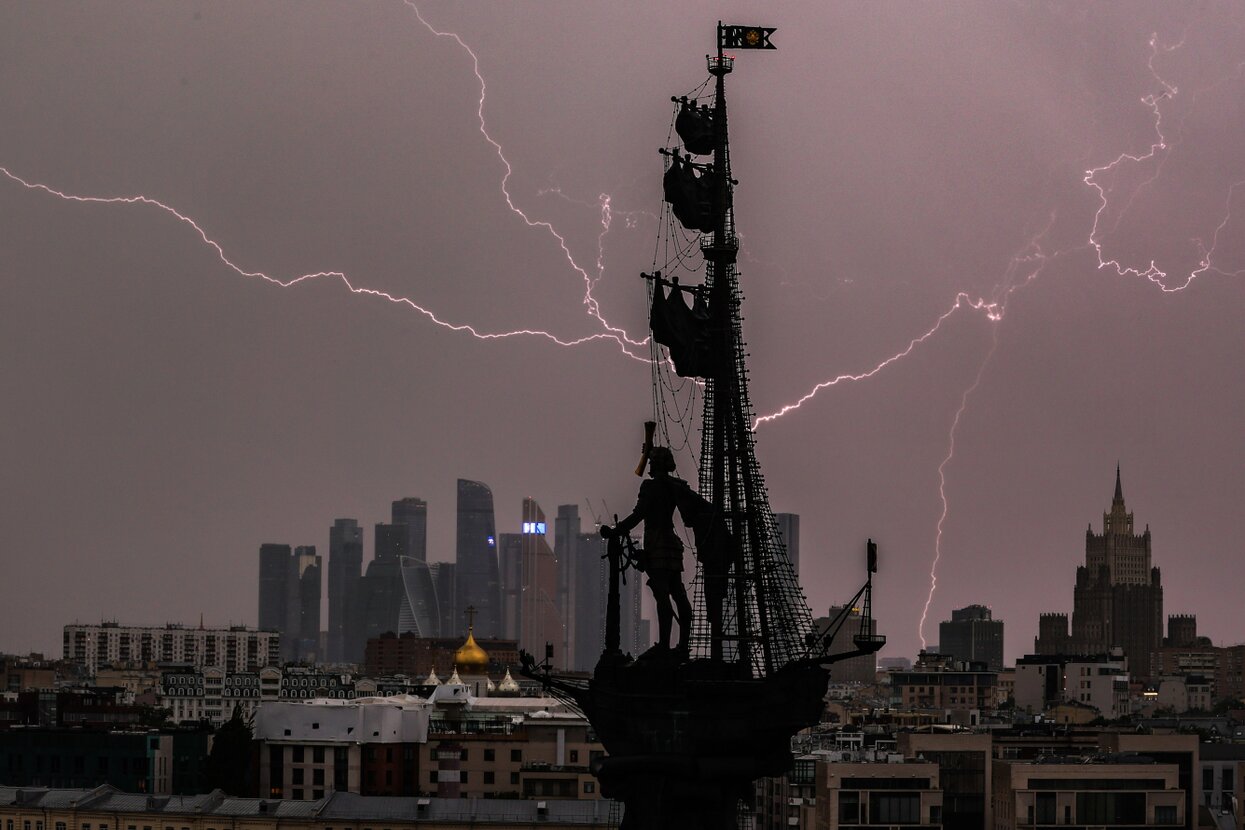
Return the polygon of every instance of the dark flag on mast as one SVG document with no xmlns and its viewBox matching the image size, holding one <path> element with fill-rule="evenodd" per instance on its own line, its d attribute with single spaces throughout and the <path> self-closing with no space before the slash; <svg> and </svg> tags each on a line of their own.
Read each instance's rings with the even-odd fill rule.
<svg viewBox="0 0 1245 830">
<path fill-rule="evenodd" d="M 720 26 L 718 31 L 719 39 L 719 49 L 776 49 L 775 45 L 770 41 L 770 37 L 776 28 L 753 26 Z"/>
</svg>

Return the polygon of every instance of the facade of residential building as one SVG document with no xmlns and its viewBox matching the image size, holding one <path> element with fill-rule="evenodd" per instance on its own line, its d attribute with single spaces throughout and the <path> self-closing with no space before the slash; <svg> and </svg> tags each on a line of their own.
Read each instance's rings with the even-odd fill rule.
<svg viewBox="0 0 1245 830">
<path fill-rule="evenodd" d="M 1222 830 L 1245 830 L 1245 744 L 1235 743 L 1204 743 L 1199 746 L 1200 766 L 1200 804 L 1208 809 Z"/>
<path fill-rule="evenodd" d="M 259 630 L 241 626 L 225 628 L 195 628 L 174 624 L 159 626 L 123 626 L 114 622 L 65 625 L 63 635 L 63 658 L 65 662 L 78 665 L 93 675 L 101 668 L 119 664 L 147 664 L 157 662 L 188 664 L 197 667 L 220 666 L 232 672 L 254 671 L 264 666 L 281 664 L 281 636 L 277 630 Z"/>
<path fill-rule="evenodd" d="M 827 762 L 815 764 L 816 790 L 814 813 L 816 827 L 831 830 L 857 830 L 908 827 L 930 828 L 936 830 L 942 827 L 943 797 L 939 780 L 939 767 L 932 763 L 916 761 L 896 763 Z"/>
<path fill-rule="evenodd" d="M 916 666 L 909 672 L 898 671 L 890 673 L 892 705 L 910 709 L 928 709 L 963 712 L 992 711 L 997 695 L 997 673 L 987 669 L 984 663 L 963 663 L 922 652 Z"/>
<path fill-rule="evenodd" d="M 1014 698 L 1016 709 L 1028 713 L 1040 713 L 1059 703 L 1072 702 L 1092 707 L 1104 718 L 1113 719 L 1129 714 L 1131 710 L 1127 662 L 1120 649 L 1111 655 L 1081 656 L 1055 655 L 1028 655 L 1017 660 Z"/>
<path fill-rule="evenodd" d="M 366 795 L 435 795 L 477 798 L 518 797 L 560 799 L 595 799 L 600 797 L 588 764 L 604 750 L 592 737 L 587 720 L 549 698 L 476 698 L 464 686 L 442 685 L 427 698 L 406 697 L 266 704 L 256 721 L 256 739 L 260 747 L 259 792 L 275 798 L 317 799 L 334 792 L 348 791 Z"/>
<path fill-rule="evenodd" d="M 368 830 L 460 830 L 503 825 L 514 830 L 583 830 L 587 828 L 617 828 L 622 814 L 620 806 L 604 800 L 524 800 L 512 798 L 482 799 L 423 797 L 372 797 L 338 791 L 314 802 L 230 797 L 218 790 L 204 794 L 184 796 L 131 795 L 106 785 L 90 789 L 37 789 L 0 786 L 0 821 L 7 830 L 194 830 Z"/>
<path fill-rule="evenodd" d="M 922 758 L 937 765 L 939 772 L 939 783 L 942 790 L 942 822 L 945 830 L 990 830 L 994 824 L 992 798 L 992 754 L 993 744 L 989 733 L 903 732 L 897 735 L 897 749 L 906 758 Z"/>
<path fill-rule="evenodd" d="M 1046 826 L 1063 826 L 1128 829 L 1145 828 L 1178 828 L 1186 826 L 1186 815 L 1190 808 L 1184 791 L 1179 785 L 1179 771 L 1175 764 L 1103 758 L 1088 764 L 1082 759 L 1052 760 L 1042 763 L 1000 760 L 994 762 L 994 813 L 996 830 L 1016 830 Z"/>
</svg>

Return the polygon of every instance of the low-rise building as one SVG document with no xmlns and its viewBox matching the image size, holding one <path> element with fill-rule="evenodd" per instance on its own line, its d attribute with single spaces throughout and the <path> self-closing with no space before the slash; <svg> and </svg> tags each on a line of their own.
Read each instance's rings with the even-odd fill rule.
<svg viewBox="0 0 1245 830">
<path fill-rule="evenodd" d="M 994 761 L 994 830 L 1016 830 L 1056 825 L 1110 829 L 1167 828 L 1174 830 L 1185 826 L 1189 805 L 1180 783 L 1180 771 L 1176 764 L 1160 763 L 1138 756 L 1101 755 L 1092 757 L 1062 758 L 1049 757 L 1041 761 Z"/>
<path fill-rule="evenodd" d="M 997 672 L 988 670 L 984 663 L 964 663 L 923 651 L 912 671 L 895 671 L 890 673 L 892 706 L 909 709 L 940 710 L 944 712 L 986 712 L 995 710 L 997 699 Z"/>
<path fill-rule="evenodd" d="M 1127 662 L 1121 651 L 1111 655 L 1085 656 L 1051 655 L 1028 655 L 1017 660 L 1014 696 L 1016 710 L 1032 714 L 1041 714 L 1057 704 L 1069 701 L 1093 707 L 1103 719 L 1116 719 L 1131 713 Z"/>
<path fill-rule="evenodd" d="M 833 754 L 824 761 L 814 762 L 816 800 L 810 811 L 816 827 L 828 830 L 863 830 L 867 828 L 921 827 L 938 830 L 942 827 L 943 795 L 940 784 L 938 765 L 922 761 L 905 761 L 899 756 L 888 758 L 888 762 L 857 762 L 833 760 Z"/>
<path fill-rule="evenodd" d="M 230 797 L 218 790 L 202 795 L 161 797 L 122 793 L 106 785 L 92 789 L 37 789 L 0 786 L 0 823 L 15 830 L 259 830 L 425 830 L 460 830 L 501 825 L 518 830 L 562 830 L 617 827 L 623 814 L 621 805 L 608 801 L 372 797 L 340 792 L 312 802 Z"/>
<path fill-rule="evenodd" d="M 212 737 L 204 732 L 160 730 L 107 731 L 66 728 L 23 727 L 0 731 L 0 772 L 6 785 L 21 787 L 93 787 L 108 784 L 129 792 L 149 794 L 197 793 L 206 790 L 204 766 Z"/>
<path fill-rule="evenodd" d="M 1199 784 L 1201 791 L 1200 802 L 1210 813 L 1220 830 L 1245 830 L 1245 744 L 1221 743 L 1202 743 L 1200 747 L 1200 767 Z"/>
<path fill-rule="evenodd" d="M 264 703 L 256 717 L 255 737 L 260 749 L 259 792 L 275 797 L 313 800 L 334 792 L 397 796 L 438 795 L 453 797 L 600 798 L 589 766 L 591 760 L 604 752 L 585 719 L 555 699 L 523 697 L 474 697 L 463 682 L 439 685 L 429 698 L 406 696 L 350 700 L 326 699 Z"/>
</svg>

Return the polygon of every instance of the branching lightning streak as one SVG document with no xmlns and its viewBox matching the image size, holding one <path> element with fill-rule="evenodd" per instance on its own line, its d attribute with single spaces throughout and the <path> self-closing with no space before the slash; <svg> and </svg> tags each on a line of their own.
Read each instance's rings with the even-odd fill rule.
<svg viewBox="0 0 1245 830">
<path fill-rule="evenodd" d="M 613 208 L 611 194 L 604 193 L 598 194 L 598 200 L 595 204 L 566 195 L 560 187 L 554 186 L 536 191 L 537 196 L 553 195 L 569 203 L 592 209 L 599 209 L 601 230 L 597 238 L 596 274 L 592 279 L 593 284 L 598 283 L 604 274 L 604 249 L 605 239 L 611 229 L 614 215 L 622 216 L 628 228 L 636 228 L 638 215 L 650 218 L 654 221 L 659 221 L 659 216 L 652 212 L 640 210 L 626 211 L 617 211 Z"/>
<path fill-rule="evenodd" d="M 477 114 L 481 135 L 494 149 L 505 170 L 500 187 L 507 206 L 529 227 L 544 229 L 555 240 L 572 269 L 583 278 L 585 285 L 584 303 L 590 316 L 596 319 L 606 331 L 577 338 L 564 338 L 544 330 L 526 328 L 497 332 L 481 331 L 473 325 L 448 321 L 410 298 L 355 284 L 344 272 L 327 270 L 307 273 L 287 278 L 280 278 L 261 271 L 248 270 L 231 260 L 220 243 L 211 237 L 195 219 L 160 200 L 146 195 L 122 196 L 92 196 L 67 193 L 47 184 L 31 181 L 2 166 L 0 171 L 6 178 L 30 190 L 38 190 L 66 201 L 95 204 L 128 205 L 141 204 L 157 208 L 190 226 L 205 244 L 212 248 L 221 262 L 240 276 L 259 279 L 284 288 L 306 281 L 325 277 L 339 279 L 352 294 L 372 296 L 413 309 L 438 326 L 452 331 L 466 333 L 483 341 L 525 336 L 542 338 L 561 346 L 576 346 L 597 341 L 614 341 L 626 356 L 640 362 L 650 362 L 646 355 L 632 350 L 647 346 L 648 339 L 636 340 L 629 337 L 624 329 L 612 325 L 602 316 L 599 304 L 592 294 L 593 286 L 604 273 L 604 238 L 610 229 L 613 213 L 609 194 L 600 194 L 600 203 L 603 229 L 598 238 L 597 274 L 594 278 L 575 259 L 564 236 L 558 233 L 550 222 L 532 219 L 515 204 L 507 186 L 513 170 L 501 146 L 488 132 L 484 116 L 486 84 L 480 70 L 478 57 L 456 33 L 438 31 L 425 20 L 413 1 L 403 0 L 414 12 L 419 22 L 434 35 L 453 39 L 472 58 L 474 74 L 480 86 Z"/>
<path fill-rule="evenodd" d="M 342 271 L 325 271 L 311 272 L 284 279 L 259 271 L 246 270 L 229 258 L 221 244 L 211 237 L 194 219 L 161 201 L 144 195 L 107 197 L 70 194 L 41 183 L 29 181 L 0 165 L 0 173 L 10 180 L 30 190 L 41 191 L 66 201 L 95 204 L 140 204 L 157 208 L 191 227 L 203 242 L 214 250 L 219 260 L 228 268 L 240 276 L 260 279 L 286 289 L 302 282 L 320 278 L 335 278 L 341 281 L 352 294 L 373 296 L 395 304 L 408 306 L 439 326 L 457 332 L 464 332 L 484 341 L 523 336 L 543 338 L 561 346 L 575 346 L 595 341 L 606 340 L 615 341 L 626 356 L 647 363 L 649 358 L 634 354 L 628 348 L 628 343 L 612 332 L 603 332 L 572 339 L 563 339 L 545 330 L 523 329 L 501 332 L 484 332 L 468 324 L 450 322 L 439 317 L 432 311 L 405 297 L 397 296 L 382 290 L 355 285 Z"/>
<path fill-rule="evenodd" d="M 628 347 L 646 347 L 649 339 L 637 340 L 631 339 L 623 329 L 612 325 L 602 316 L 599 305 L 592 293 L 594 281 L 586 269 L 577 262 L 570 250 L 565 238 L 559 234 L 550 222 L 532 219 L 515 203 L 507 187 L 513 171 L 500 143 L 488 132 L 484 114 L 487 86 L 480 69 L 480 62 L 476 53 L 454 32 L 438 30 L 427 21 L 413 0 L 403 0 L 404 4 L 410 7 L 421 24 L 436 37 L 452 39 L 471 58 L 474 74 L 480 86 L 477 113 L 480 134 L 494 149 L 505 170 L 500 183 L 500 188 L 508 208 L 514 213 L 529 227 L 540 228 L 548 232 L 556 241 L 571 267 L 583 278 L 585 285 L 584 303 L 590 315 L 600 322 L 607 332 L 617 340 L 625 353 L 636 359 L 648 360 L 630 351 Z M 608 218 L 608 196 L 603 196 L 605 203 L 605 214 Z"/>
<path fill-rule="evenodd" d="M 1164 135 L 1162 103 L 1176 98 L 1179 93 L 1178 87 L 1161 76 L 1153 65 L 1157 57 L 1180 49 L 1185 44 L 1186 36 L 1171 46 L 1161 46 L 1156 32 L 1149 40 L 1150 54 L 1146 66 L 1162 91 L 1141 97 L 1141 102 L 1153 114 L 1155 139 L 1143 154 L 1121 153 L 1109 163 L 1086 171 L 1082 181 L 1095 191 L 1099 201 L 1087 242 L 1095 250 L 1099 269 L 1112 268 L 1118 276 L 1144 277 L 1166 294 L 1185 290 L 1198 276 L 1211 271 L 1231 277 L 1242 272 L 1227 273 L 1213 266 L 1212 257 L 1221 232 L 1231 220 L 1231 203 L 1236 190 L 1245 180 L 1238 180 L 1229 186 L 1224 207 L 1224 216 L 1215 228 L 1209 246 L 1201 239 L 1194 240 L 1199 250 L 1200 261 L 1179 285 L 1167 285 L 1168 272 L 1161 269 L 1153 258 L 1145 268 L 1124 265 L 1117 259 L 1104 257 L 1100 223 L 1109 206 L 1107 188 L 1099 179 L 1127 163 L 1140 164 L 1156 161 L 1154 173 L 1134 189 L 1133 195 L 1122 207 L 1115 221 L 1116 228 L 1130 207 L 1137 193 L 1157 180 L 1176 143 Z M 1241 62 L 1232 72 L 1210 85 L 1209 89 L 1235 76 L 1239 77 L 1245 62 Z M 1193 92 L 1190 100 L 1196 102 L 1199 93 Z"/>
<path fill-rule="evenodd" d="M 967 410 L 969 400 L 981 383 L 987 367 L 997 348 L 998 342 L 998 326 L 992 328 L 992 341 L 989 349 L 984 357 L 973 382 L 962 394 L 960 403 L 951 423 L 948 438 L 948 451 L 938 467 L 939 489 L 942 511 L 936 526 L 935 549 L 930 571 L 930 588 L 921 615 L 918 629 L 922 650 L 927 645 L 924 633 L 924 627 L 937 584 L 937 569 L 941 556 L 941 547 L 943 528 L 949 512 L 949 504 L 946 492 L 946 480 L 945 469 L 954 457 L 956 434 L 962 418 Z"/>
<path fill-rule="evenodd" d="M 959 292 L 950 308 L 938 317 L 928 330 L 909 341 L 905 348 L 888 357 L 868 370 L 857 374 L 845 373 L 816 384 L 800 398 L 768 414 L 756 417 L 753 423 L 754 431 L 762 424 L 771 422 L 799 408 L 823 390 L 845 382 L 855 382 L 871 378 L 892 364 L 906 357 L 940 330 L 945 321 L 959 310 L 966 309 L 982 312 L 990 322 L 997 323 L 1003 319 L 1008 298 L 1016 291 L 1036 279 L 1048 262 L 1059 254 L 1048 255 L 1042 252 L 1041 241 L 1053 224 L 1055 218 L 1053 213 L 1044 230 L 1031 239 L 1027 246 L 1011 260 L 1004 279 L 996 293 L 998 299 L 973 298 L 965 292 Z M 1028 264 L 1035 265 L 1020 281 L 1015 280 L 1016 271 Z"/>
</svg>

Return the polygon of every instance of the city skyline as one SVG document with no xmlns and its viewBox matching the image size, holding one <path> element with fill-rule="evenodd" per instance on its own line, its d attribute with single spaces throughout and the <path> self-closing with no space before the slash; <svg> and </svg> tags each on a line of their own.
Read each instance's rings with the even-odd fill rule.
<svg viewBox="0 0 1245 830">
<path fill-rule="evenodd" d="M 398 1 L 360 8 L 313 4 L 232 7 L 18 4 L 0 10 L 11 71 L 0 80 L 0 111 L 10 115 L 0 149 L 0 210 L 10 231 L 0 252 L 7 311 L 0 374 L 6 389 L 0 651 L 54 650 L 64 620 L 255 622 L 254 574 L 257 545 L 275 540 L 331 552 L 325 532 L 335 517 L 354 517 L 369 537 L 403 495 L 427 500 L 429 563 L 454 560 L 456 478 L 489 482 L 499 534 L 517 530 L 524 496 L 610 518 L 629 512 L 638 482 L 631 472 L 651 405 L 649 367 L 607 337 L 566 348 L 541 335 L 482 341 L 328 277 L 282 288 L 229 267 L 279 276 L 341 270 L 356 286 L 392 293 L 483 333 L 538 328 L 565 342 L 607 333 L 595 312 L 639 341 L 647 315 L 638 272 L 650 268 L 662 162 L 654 151 L 671 115 L 667 101 L 702 71 L 713 22 L 704 8 L 614 7 L 415 8 Z M 1006 660 L 1028 652 L 1041 611 L 1072 611 L 1068 577 L 1083 558 L 1083 530 L 1109 500 L 1114 465 L 1122 464 L 1131 509 L 1151 526 L 1167 607 L 1198 615 L 1198 631 L 1225 645 L 1245 639 L 1234 604 L 1212 588 L 1245 580 L 1231 519 L 1245 487 L 1235 450 L 1245 405 L 1234 361 L 1244 348 L 1240 192 L 1245 160 L 1238 121 L 1245 11 L 1166 4 L 1013 6 L 961 3 L 896 9 L 790 6 L 775 16 L 777 52 L 742 56 L 732 82 L 733 165 L 746 197 L 738 217 L 756 412 L 772 415 L 838 375 L 871 377 L 834 383 L 756 432 L 773 508 L 801 515 L 801 577 L 815 613 L 847 600 L 863 578 L 865 538 L 881 545 L 874 604 L 892 655 L 913 655 L 955 608 L 984 603 L 1007 622 Z M 20 182 L 81 196 L 153 198 L 195 221 L 195 228 L 153 203 L 77 203 Z M 696 480 L 694 454 L 676 445 L 680 475 Z M 927 610 L 931 562 L 939 580 Z"/>
</svg>

